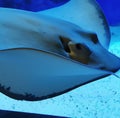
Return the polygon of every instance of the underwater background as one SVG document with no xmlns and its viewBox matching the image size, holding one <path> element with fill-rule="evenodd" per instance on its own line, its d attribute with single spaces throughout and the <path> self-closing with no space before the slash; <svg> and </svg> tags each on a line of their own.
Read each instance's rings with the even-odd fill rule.
<svg viewBox="0 0 120 118">
<path fill-rule="evenodd" d="M 120 118 L 120 79 L 112 75 L 97 81 L 88 84 L 80 87 L 60 96 L 46 100 L 34 102 L 18 101 L 7 97 L 1 93 L 0 94 L 0 109 L 6 110 L 21 111 L 35 113 L 54 115 L 61 116 L 65 116 L 75 118 Z M 106 17 L 110 26 L 111 34 L 112 34 L 111 41 L 109 49 L 109 51 L 120 57 L 120 1 L 118 0 L 97 0 L 103 10 Z M 70 0 L 0 0 L 0 7 L 4 7 L 15 8 L 32 11 L 36 12 L 39 11 L 59 6 L 69 1 Z M 120 76 L 120 71 L 119 70 L 116 74 Z"/>
</svg>

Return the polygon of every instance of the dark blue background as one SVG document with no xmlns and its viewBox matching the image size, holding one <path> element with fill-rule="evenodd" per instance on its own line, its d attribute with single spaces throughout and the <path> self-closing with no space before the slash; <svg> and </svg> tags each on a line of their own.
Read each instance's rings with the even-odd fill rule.
<svg viewBox="0 0 120 118">
<path fill-rule="evenodd" d="M 106 17 L 107 17 L 108 21 L 110 25 L 120 25 L 120 0 L 97 0 L 100 5 L 102 8 Z"/>
<path fill-rule="evenodd" d="M 68 0 L 0 0 L 0 5 L 1 7 L 16 8 L 26 10 L 34 11 L 34 12 L 42 10 L 47 9 L 54 7 L 59 6 L 65 3 L 66 2 L 70 1 Z"/>
<path fill-rule="evenodd" d="M 69 1 L 70 0 L 0 0 L 0 6 L 3 7 L 16 8 L 25 10 L 36 11 L 34 12 L 47 9 L 54 7 L 59 6 Z M 100 5 L 102 8 L 106 17 L 107 17 L 107 19 L 110 25 L 120 25 L 120 0 L 97 0 Z"/>
</svg>

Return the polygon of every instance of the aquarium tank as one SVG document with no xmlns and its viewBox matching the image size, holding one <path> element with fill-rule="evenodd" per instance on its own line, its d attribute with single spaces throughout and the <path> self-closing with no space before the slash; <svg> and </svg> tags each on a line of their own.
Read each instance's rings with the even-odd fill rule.
<svg viewBox="0 0 120 118">
<path fill-rule="evenodd" d="M 120 118 L 120 32 L 120 0 L 0 0 L 0 66 L 0 118 L 52 118 L 56 117 L 61 118 Z"/>
</svg>

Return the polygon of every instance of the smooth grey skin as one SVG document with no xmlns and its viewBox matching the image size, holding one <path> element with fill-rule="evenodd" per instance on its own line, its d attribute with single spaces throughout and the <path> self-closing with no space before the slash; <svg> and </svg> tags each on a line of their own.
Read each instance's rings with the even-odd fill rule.
<svg viewBox="0 0 120 118">
<path fill-rule="evenodd" d="M 69 58 L 69 54 L 65 49 L 66 46 L 69 41 L 71 41 L 75 43 L 79 43 L 83 44 L 88 47 L 91 52 L 92 51 L 90 64 L 94 67 L 100 67 L 97 65 L 102 65 L 102 69 L 113 71 L 117 70 L 120 66 L 120 62 L 119 58 L 109 52 L 100 44 L 96 34 L 87 32 L 83 30 L 79 27 L 78 26 L 68 22 L 54 18 L 49 17 L 44 15 L 39 15 L 35 13 L 21 10 L 10 9 L 4 8 L 0 8 L 0 15 L 1 13 L 0 20 L 0 34 L 1 38 L 0 39 L 0 50 L 8 49 L 13 48 L 32 48 L 47 51 L 61 55 L 65 56 L 65 57 Z"/>
<path fill-rule="evenodd" d="M 109 47 L 110 39 L 111 35 L 109 27 L 105 17 L 101 9 L 97 3 L 96 0 L 70 0 L 70 1 L 63 5 L 55 8 L 53 8 L 46 10 L 38 12 L 40 14 L 48 15 L 53 17 L 68 21 L 77 25 L 83 29 L 89 32 L 93 32 L 93 33 L 97 34 L 99 41 L 102 45 L 103 47 L 107 49 Z"/>
<path fill-rule="evenodd" d="M 20 10 L 16 10 L 1 8 L 0 11 L 0 55 L 0 91 L 10 97 L 21 100 L 31 100 L 31 101 L 47 99 L 67 92 L 82 85 L 89 83 L 89 82 L 97 80 L 109 75 L 116 71 L 120 68 L 120 59 L 114 55 L 109 52 L 100 44 L 96 34 L 87 32 L 83 30 L 79 27 L 71 23 L 67 22 L 57 19 L 42 15 L 39 15 L 32 12 L 27 12 Z M 69 42 L 73 42 L 75 44 L 79 43 L 83 45 L 88 48 L 86 53 L 91 52 L 89 58 L 88 64 L 84 64 L 69 58 L 69 53 L 71 50 L 75 53 L 72 48 L 69 48 Z"/>
<path fill-rule="evenodd" d="M 31 101 L 42 100 L 60 95 L 76 88 L 80 86 L 88 83 L 102 78 L 107 76 L 111 74 L 111 72 L 103 70 L 92 68 L 92 67 L 81 64 L 75 61 L 57 54 L 54 54 L 50 52 L 49 53 L 45 51 L 27 48 L 21 48 L 16 49 L 9 49 L 0 51 L 0 92 L 1 92 L 10 97 L 14 99 L 21 100 L 26 100 Z"/>
</svg>

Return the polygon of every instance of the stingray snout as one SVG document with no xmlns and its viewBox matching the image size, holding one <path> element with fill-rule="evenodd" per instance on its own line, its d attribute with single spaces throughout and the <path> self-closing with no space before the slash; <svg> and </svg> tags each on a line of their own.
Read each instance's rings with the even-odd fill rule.
<svg viewBox="0 0 120 118">
<path fill-rule="evenodd" d="M 61 41 L 63 45 L 65 51 L 69 54 L 70 58 L 79 62 L 88 65 L 86 66 L 91 66 L 95 68 L 102 69 L 100 70 L 105 70 L 115 72 L 120 69 L 120 58 L 111 53 L 100 44 L 99 41 L 95 42 L 96 40 L 89 41 L 91 42 L 87 44 L 79 43 L 75 43 L 75 42 L 70 40 L 66 38 L 61 38 Z"/>
<path fill-rule="evenodd" d="M 106 49 L 105 50 L 102 46 L 97 49 L 99 50 L 94 50 L 96 51 L 92 53 L 90 59 L 91 57 L 92 62 L 95 62 L 97 66 L 98 65 L 102 65 L 99 67 L 101 69 L 110 71 L 115 72 L 120 69 L 120 58 L 115 55 L 111 53 L 107 50 Z"/>
</svg>

